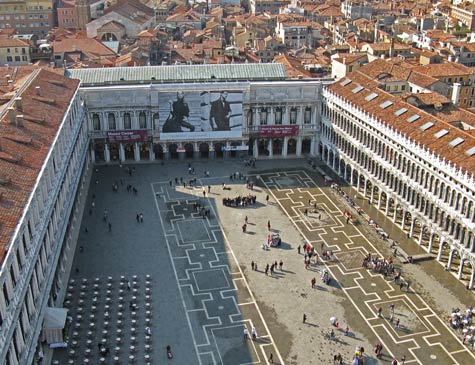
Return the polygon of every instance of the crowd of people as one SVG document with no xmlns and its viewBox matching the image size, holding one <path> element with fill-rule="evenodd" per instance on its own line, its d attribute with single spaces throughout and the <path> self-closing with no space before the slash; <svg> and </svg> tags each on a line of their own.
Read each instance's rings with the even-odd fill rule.
<svg viewBox="0 0 475 365">
<path fill-rule="evenodd" d="M 460 332 L 462 337 L 462 343 L 465 344 L 470 345 L 475 349 L 475 308 L 469 306 L 463 313 L 457 308 L 452 309 L 449 321 L 450 326 L 454 329 Z"/>
<path fill-rule="evenodd" d="M 256 195 L 249 194 L 246 196 L 242 196 L 240 195 L 234 198 L 229 198 L 227 197 L 223 198 L 223 205 L 231 207 L 245 207 L 249 205 L 253 205 L 256 203 L 257 199 Z"/>
</svg>

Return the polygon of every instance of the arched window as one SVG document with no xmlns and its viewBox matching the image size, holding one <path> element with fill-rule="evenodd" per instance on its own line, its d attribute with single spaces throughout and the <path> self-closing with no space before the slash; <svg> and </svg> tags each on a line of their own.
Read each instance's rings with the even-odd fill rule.
<svg viewBox="0 0 475 365">
<path fill-rule="evenodd" d="M 131 129 L 131 118 L 130 113 L 125 113 L 123 117 L 124 127 L 124 129 Z"/>
<path fill-rule="evenodd" d="M 146 116 L 145 112 L 140 112 L 139 115 L 139 128 L 142 129 L 146 129 L 147 127 Z"/>
<path fill-rule="evenodd" d="M 154 130 L 158 130 L 159 128 L 159 113 L 154 113 L 153 116 L 153 128 Z"/>
<path fill-rule="evenodd" d="M 275 123 L 276 125 L 280 125 L 282 124 L 283 114 L 283 109 L 281 107 L 277 107 L 275 110 Z"/>
<path fill-rule="evenodd" d="M 267 112 L 267 108 L 261 108 L 260 111 L 260 125 L 267 125 L 267 118 L 268 114 Z"/>
<path fill-rule="evenodd" d="M 109 113 L 108 116 L 108 126 L 109 130 L 115 130 L 116 128 L 116 124 L 115 115 L 113 113 Z"/>
<path fill-rule="evenodd" d="M 290 111 L 290 124 L 296 124 L 297 122 L 297 109 L 296 107 L 292 107 Z"/>
<path fill-rule="evenodd" d="M 99 114 L 95 113 L 94 113 L 92 118 L 93 124 L 93 129 L 96 131 L 100 131 L 101 129 L 100 118 Z"/>
<path fill-rule="evenodd" d="M 306 124 L 310 124 L 311 122 L 311 116 L 312 114 L 311 109 L 310 107 L 306 107 L 305 109 L 304 118 L 304 123 Z"/>
</svg>

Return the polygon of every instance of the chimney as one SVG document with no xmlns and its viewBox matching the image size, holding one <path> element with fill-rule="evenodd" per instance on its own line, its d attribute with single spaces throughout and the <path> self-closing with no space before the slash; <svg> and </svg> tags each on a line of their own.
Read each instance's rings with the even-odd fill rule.
<svg viewBox="0 0 475 365">
<path fill-rule="evenodd" d="M 8 80 L 8 91 L 12 91 L 14 89 L 13 80 Z"/>
<path fill-rule="evenodd" d="M 41 96 L 41 88 L 40 86 L 36 86 L 35 88 L 36 94 L 37 96 Z"/>
<path fill-rule="evenodd" d="M 22 105 L 22 98 L 20 97 L 16 97 L 15 100 L 15 106 L 17 111 L 22 112 L 23 112 Z"/>
<path fill-rule="evenodd" d="M 21 115 L 17 115 L 16 118 L 16 123 L 18 127 L 23 127 L 23 123 L 24 117 L 21 113 Z"/>
<path fill-rule="evenodd" d="M 10 124 L 15 125 L 16 122 L 15 118 L 16 112 L 15 114 L 15 109 L 12 107 L 10 107 L 7 109 L 8 111 L 10 122 Z"/>
</svg>

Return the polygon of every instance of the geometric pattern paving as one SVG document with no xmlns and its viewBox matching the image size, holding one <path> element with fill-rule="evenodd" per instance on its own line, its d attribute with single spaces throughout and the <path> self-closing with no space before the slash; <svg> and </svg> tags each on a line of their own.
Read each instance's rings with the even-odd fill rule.
<svg viewBox="0 0 475 365">
<path fill-rule="evenodd" d="M 228 365 L 251 364 L 266 364 L 269 356 L 272 352 L 275 359 L 282 363 L 279 352 L 274 345 L 270 333 L 245 279 L 227 242 L 215 213 L 215 209 L 207 198 L 203 196 L 203 187 L 199 179 L 197 187 L 170 186 L 168 182 L 157 182 L 152 184 L 156 205 L 165 234 L 165 239 L 172 262 L 196 351 L 201 364 L 224 364 Z M 251 328 L 255 326 L 258 336 L 258 341 L 243 341 L 243 333 L 245 326 L 251 334 Z M 209 209 L 209 214 L 201 214 Z"/>
<path fill-rule="evenodd" d="M 261 181 L 305 239 L 321 253 L 321 243 L 327 249 L 331 249 L 337 260 L 325 263 L 332 277 L 336 279 L 346 297 L 352 304 L 356 315 L 360 316 L 361 321 L 367 325 L 383 345 L 384 353 L 400 358 L 406 355 L 406 363 L 436 364 L 475 364 L 475 356 L 454 334 L 419 295 L 413 292 L 402 291 L 388 278 L 362 267 L 363 258 L 369 253 L 378 257 L 383 257 L 376 247 L 357 226 L 347 223 L 342 211 L 334 202 L 341 200 L 335 194 L 327 195 L 304 170 L 259 174 Z M 316 201 L 321 220 L 303 212 L 308 208 L 310 200 L 312 208 Z M 394 321 L 389 322 L 389 306 L 392 302 L 395 306 Z M 383 316 L 378 318 L 377 311 L 379 307 L 383 308 Z M 398 318 L 401 324 L 400 329 L 395 329 L 394 324 Z"/>
</svg>

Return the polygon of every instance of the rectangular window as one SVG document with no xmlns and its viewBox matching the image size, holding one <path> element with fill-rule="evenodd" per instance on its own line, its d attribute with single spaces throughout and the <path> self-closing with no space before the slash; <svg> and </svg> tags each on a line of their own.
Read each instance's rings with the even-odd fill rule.
<svg viewBox="0 0 475 365">
<path fill-rule="evenodd" d="M 20 62 L 21 58 L 20 56 L 15 56 L 15 62 Z"/>
<path fill-rule="evenodd" d="M 12 62 L 13 59 L 12 56 L 7 56 L 6 60 L 7 58 L 7 62 Z"/>
</svg>

